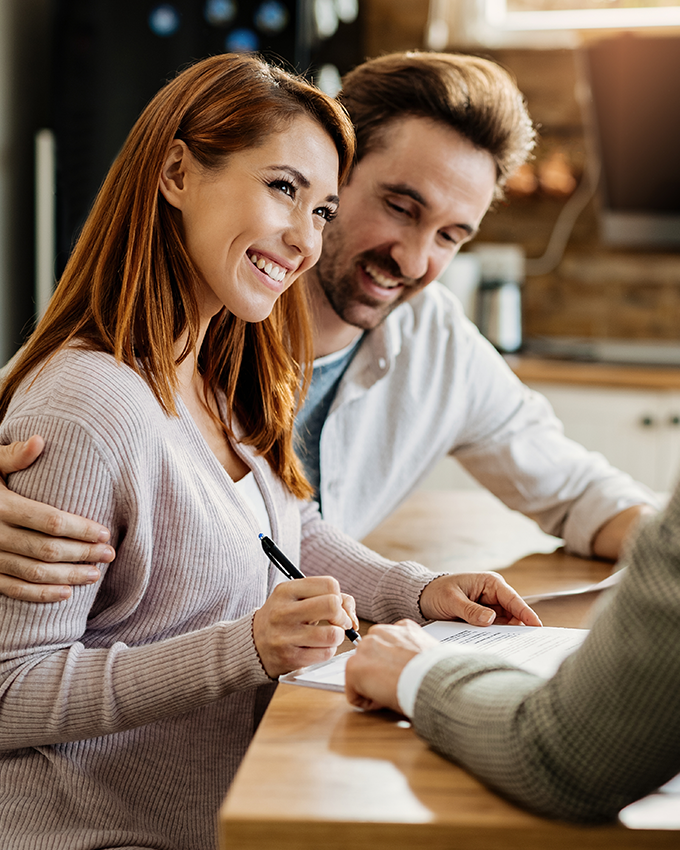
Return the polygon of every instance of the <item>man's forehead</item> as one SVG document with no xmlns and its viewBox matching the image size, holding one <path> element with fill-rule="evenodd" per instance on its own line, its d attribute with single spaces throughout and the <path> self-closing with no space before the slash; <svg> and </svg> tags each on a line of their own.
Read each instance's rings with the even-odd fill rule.
<svg viewBox="0 0 680 850">
<path fill-rule="evenodd" d="M 424 117 L 408 116 L 392 120 L 380 133 L 375 145 L 364 155 L 355 168 L 352 177 L 358 173 L 363 179 L 372 175 L 374 183 L 389 184 L 402 187 L 406 194 L 419 193 L 425 200 L 424 189 L 428 182 L 436 184 L 438 180 L 455 178 L 465 167 L 460 154 L 476 149 L 472 142 L 455 129 L 440 121 Z"/>
<path fill-rule="evenodd" d="M 428 117 L 408 115 L 393 119 L 375 132 L 370 145 L 363 159 L 372 155 L 385 160 L 398 160 L 417 167 L 419 155 L 424 152 L 433 158 L 446 157 L 448 148 L 457 147 L 461 144 L 472 144 L 469 139 L 453 127 L 443 121 Z"/>
</svg>

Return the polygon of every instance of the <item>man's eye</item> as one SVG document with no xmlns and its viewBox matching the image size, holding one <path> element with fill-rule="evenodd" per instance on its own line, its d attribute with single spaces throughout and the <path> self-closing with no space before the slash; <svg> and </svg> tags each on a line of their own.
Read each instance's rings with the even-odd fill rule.
<svg viewBox="0 0 680 850">
<path fill-rule="evenodd" d="M 389 200 L 385 202 L 389 208 L 398 213 L 403 214 L 408 214 L 408 211 L 403 207 Z"/>
<path fill-rule="evenodd" d="M 292 198 L 295 198 L 296 194 L 296 188 L 290 181 L 282 180 L 283 179 L 272 181 L 268 184 L 270 188 L 273 188 L 278 190 Z"/>
</svg>

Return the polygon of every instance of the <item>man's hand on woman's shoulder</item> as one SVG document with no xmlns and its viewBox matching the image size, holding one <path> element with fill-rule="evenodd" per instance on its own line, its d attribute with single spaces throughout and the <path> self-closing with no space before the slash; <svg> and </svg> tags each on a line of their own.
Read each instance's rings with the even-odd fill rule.
<svg viewBox="0 0 680 850">
<path fill-rule="evenodd" d="M 39 457 L 44 447 L 43 439 L 34 435 L 29 440 L 0 447 L 0 595 L 33 602 L 58 602 L 70 597 L 73 585 L 89 584 L 99 579 L 99 571 L 93 564 L 111 562 L 115 556 L 113 548 L 107 544 L 110 532 L 98 523 L 22 497 L 8 489 L 5 483 L 8 475 L 28 467 Z"/>
</svg>

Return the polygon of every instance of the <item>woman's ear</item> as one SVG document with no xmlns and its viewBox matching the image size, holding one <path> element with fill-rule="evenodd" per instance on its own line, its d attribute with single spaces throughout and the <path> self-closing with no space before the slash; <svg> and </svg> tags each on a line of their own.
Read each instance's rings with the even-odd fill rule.
<svg viewBox="0 0 680 850">
<path fill-rule="evenodd" d="M 172 143 L 161 171 L 159 182 L 159 189 L 166 201 L 172 206 L 181 210 L 186 193 L 187 171 L 191 155 L 185 143 L 181 140 L 175 139 Z"/>
</svg>

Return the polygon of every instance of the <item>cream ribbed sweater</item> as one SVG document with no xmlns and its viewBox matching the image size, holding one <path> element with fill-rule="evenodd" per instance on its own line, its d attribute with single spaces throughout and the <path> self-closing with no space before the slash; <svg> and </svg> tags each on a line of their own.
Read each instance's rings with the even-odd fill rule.
<svg viewBox="0 0 680 850">
<path fill-rule="evenodd" d="M 46 440 L 46 451 L 32 467 L 11 477 L 12 490 L 97 520 L 111 529 L 117 557 L 94 586 L 76 588 L 70 601 L 38 606 L 0 597 L 0 833 L 3 850 L 51 850 L 110 847 L 197 850 L 214 847 L 215 814 L 270 694 L 271 684 L 260 663 L 252 640 L 252 616 L 278 579 L 259 547 L 257 523 L 180 402 L 178 418 L 165 415 L 141 377 L 103 353 L 70 350 L 55 357 L 25 392 L 16 394 L 0 431 L 2 444 L 40 433 Z M 261 487 L 276 541 L 308 574 L 335 574 L 345 591 L 355 595 L 361 616 L 382 621 L 408 616 L 420 619 L 416 600 L 432 574 L 420 565 L 386 562 L 323 523 L 312 505 L 301 506 L 274 477 L 267 464 L 243 447 L 238 447 Z"/>
</svg>

